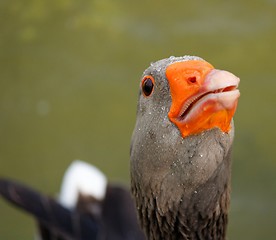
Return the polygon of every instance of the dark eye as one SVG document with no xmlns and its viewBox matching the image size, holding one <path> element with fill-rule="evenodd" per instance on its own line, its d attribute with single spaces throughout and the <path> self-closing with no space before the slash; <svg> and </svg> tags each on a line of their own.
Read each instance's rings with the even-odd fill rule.
<svg viewBox="0 0 276 240">
<path fill-rule="evenodd" d="M 143 93 L 146 97 L 150 96 L 153 91 L 154 85 L 154 80 L 152 76 L 147 76 L 143 78 L 142 83 L 142 89 Z"/>
</svg>

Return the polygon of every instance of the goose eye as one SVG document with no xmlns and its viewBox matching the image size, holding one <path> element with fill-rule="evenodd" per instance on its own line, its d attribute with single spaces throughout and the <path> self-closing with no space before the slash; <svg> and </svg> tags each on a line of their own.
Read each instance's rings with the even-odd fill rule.
<svg viewBox="0 0 276 240">
<path fill-rule="evenodd" d="M 152 94 L 154 86 L 154 81 L 153 77 L 149 76 L 145 76 L 142 81 L 142 89 L 144 96 L 148 97 L 149 96 Z"/>
</svg>

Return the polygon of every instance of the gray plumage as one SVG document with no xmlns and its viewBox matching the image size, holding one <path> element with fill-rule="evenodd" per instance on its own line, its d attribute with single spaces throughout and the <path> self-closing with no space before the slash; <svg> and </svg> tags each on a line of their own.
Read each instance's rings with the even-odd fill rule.
<svg viewBox="0 0 276 240">
<path fill-rule="evenodd" d="M 183 138 L 178 129 L 168 118 L 168 113 L 172 102 L 167 79 L 165 73 L 166 67 L 173 62 L 191 60 L 203 60 L 197 57 L 186 56 L 179 58 L 172 57 L 154 63 L 144 72 L 143 76 L 150 75 L 154 77 L 155 81 L 154 91 L 150 97 L 146 98 L 140 92 L 137 109 L 137 118 L 131 144 L 131 185 L 142 227 L 149 239 L 225 239 L 229 202 L 231 163 L 230 158 L 234 132 L 234 126 L 227 134 L 216 128 L 194 135 Z"/>
</svg>

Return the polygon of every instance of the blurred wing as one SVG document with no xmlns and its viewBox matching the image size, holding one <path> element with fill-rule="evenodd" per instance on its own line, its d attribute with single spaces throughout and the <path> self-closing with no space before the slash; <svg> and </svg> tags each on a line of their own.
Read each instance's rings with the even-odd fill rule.
<svg viewBox="0 0 276 240">
<path fill-rule="evenodd" d="M 61 205 L 53 199 L 45 196 L 23 185 L 13 181 L 1 178 L 0 179 L 0 195 L 11 203 L 27 212 L 39 220 L 39 227 L 41 231 L 41 235 L 42 239 L 53 239 L 52 236 L 56 236 L 55 239 L 76 239 L 80 240 L 91 239 L 91 240 L 96 239 L 99 231 L 99 223 L 89 214 L 81 214 L 76 211 L 69 210 Z"/>
</svg>

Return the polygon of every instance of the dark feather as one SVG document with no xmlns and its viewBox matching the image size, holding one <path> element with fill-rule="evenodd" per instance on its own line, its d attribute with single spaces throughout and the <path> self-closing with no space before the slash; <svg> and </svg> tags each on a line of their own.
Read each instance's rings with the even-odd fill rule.
<svg viewBox="0 0 276 240">
<path fill-rule="evenodd" d="M 79 212 L 70 210 L 62 206 L 55 200 L 49 197 L 46 197 L 28 187 L 13 181 L 5 179 L 0 179 L 0 192 L 1 196 L 11 203 L 27 212 L 37 218 L 42 234 L 46 237 L 42 239 L 72 239 L 81 240 L 90 239 L 92 240 L 97 238 L 99 231 L 99 224 L 90 214 L 80 214 Z"/>
<path fill-rule="evenodd" d="M 16 182 L 6 179 L 0 179 L 0 195 L 9 202 L 22 209 L 37 219 L 38 223 L 38 228 L 42 240 L 91 240 L 95 239 L 106 240 L 144 240 L 145 236 L 140 227 L 137 218 L 133 200 L 128 189 L 120 186 L 108 186 L 106 195 L 103 201 L 99 201 L 90 196 L 80 194 L 76 208 L 72 210 L 64 207 L 55 200 L 50 197 L 46 197 L 32 189 Z"/>
</svg>

